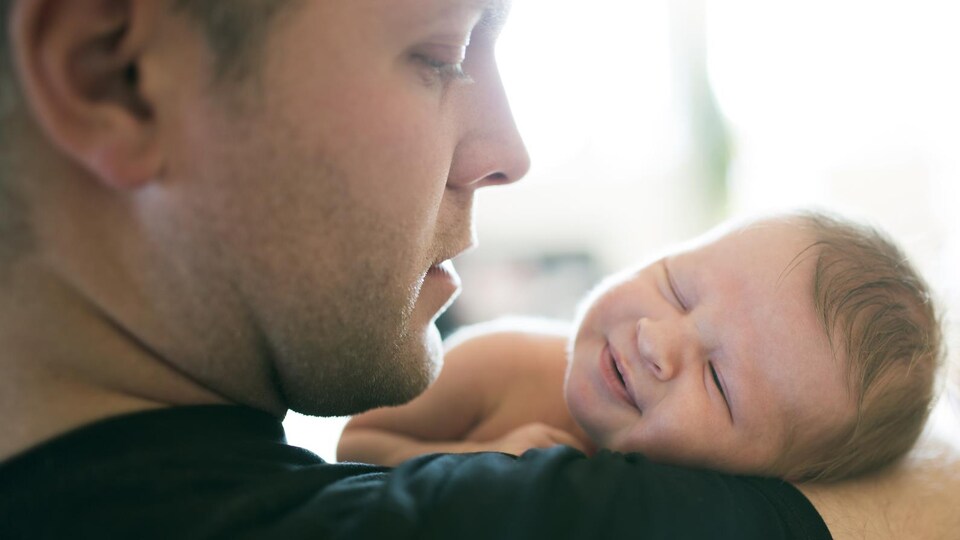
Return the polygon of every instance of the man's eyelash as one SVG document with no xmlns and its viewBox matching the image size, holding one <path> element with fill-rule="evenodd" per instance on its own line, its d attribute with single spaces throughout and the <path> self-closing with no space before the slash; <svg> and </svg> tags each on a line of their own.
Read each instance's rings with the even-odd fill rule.
<svg viewBox="0 0 960 540">
<path fill-rule="evenodd" d="M 413 57 L 419 62 L 432 70 L 436 77 L 443 82 L 447 82 L 459 80 L 462 81 L 472 81 L 471 77 L 463 70 L 463 62 L 452 63 L 441 60 L 422 54 L 417 54 Z"/>
<path fill-rule="evenodd" d="M 470 76 L 464 72 L 462 63 L 457 63 L 453 64 L 449 63 L 444 63 L 433 67 L 435 67 L 441 77 L 447 80 L 470 80 Z"/>
</svg>

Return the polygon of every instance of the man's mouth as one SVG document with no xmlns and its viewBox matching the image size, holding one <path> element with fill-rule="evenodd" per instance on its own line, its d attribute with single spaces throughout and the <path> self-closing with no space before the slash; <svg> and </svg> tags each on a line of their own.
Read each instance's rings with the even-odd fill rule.
<svg viewBox="0 0 960 540">
<path fill-rule="evenodd" d="M 460 283 L 460 279 L 455 269 L 452 261 L 448 259 L 434 264 L 428 269 L 426 274 L 447 279 L 455 283 L 459 289 Z"/>
</svg>

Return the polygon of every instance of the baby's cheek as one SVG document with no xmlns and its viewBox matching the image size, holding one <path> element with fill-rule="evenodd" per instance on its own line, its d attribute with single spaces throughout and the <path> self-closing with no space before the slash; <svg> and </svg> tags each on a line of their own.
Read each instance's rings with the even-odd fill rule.
<svg viewBox="0 0 960 540">
<path fill-rule="evenodd" d="M 601 406 L 584 377 L 577 376 L 575 372 L 571 372 L 564 387 L 564 398 L 571 417 L 576 424 L 600 447 L 607 448 L 609 428 L 606 424 L 601 412 Z"/>
<path fill-rule="evenodd" d="M 747 441 L 735 442 L 732 434 L 719 429 L 711 429 L 711 426 L 694 426 L 674 423 L 670 425 L 649 425 L 646 429 L 635 433 L 629 444 L 638 452 L 642 453 L 654 461 L 668 464 L 709 469 L 732 474 L 765 475 L 769 473 L 771 465 L 766 452 L 762 452 L 758 446 L 762 441 Z"/>
<path fill-rule="evenodd" d="M 698 435 L 695 429 L 687 429 L 691 426 L 682 422 L 669 422 L 663 421 L 649 414 L 633 425 L 617 443 L 617 451 L 642 453 L 651 460 L 661 463 L 690 466 L 706 466 L 715 459 L 716 446 L 707 437 Z"/>
<path fill-rule="evenodd" d="M 580 376 L 575 366 L 571 370 L 566 379 L 564 386 L 564 398 L 569 412 L 574 421 L 584 429 L 589 431 L 588 427 L 592 422 L 590 421 L 588 388 L 583 377 Z"/>
</svg>

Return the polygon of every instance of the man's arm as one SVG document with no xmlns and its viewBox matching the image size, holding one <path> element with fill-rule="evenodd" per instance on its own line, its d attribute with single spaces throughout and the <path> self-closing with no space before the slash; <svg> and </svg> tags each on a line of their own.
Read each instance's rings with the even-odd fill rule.
<svg viewBox="0 0 960 540">
<path fill-rule="evenodd" d="M 875 475 L 830 485 L 804 485 L 798 486 L 818 510 L 836 540 L 872 539 L 883 540 L 935 539 L 952 540 L 960 537 L 960 445 L 956 440 L 960 422 L 955 416 L 941 424 L 941 428 L 922 440 L 914 450 L 900 463 Z M 944 414 L 953 414 L 947 409 Z"/>
</svg>

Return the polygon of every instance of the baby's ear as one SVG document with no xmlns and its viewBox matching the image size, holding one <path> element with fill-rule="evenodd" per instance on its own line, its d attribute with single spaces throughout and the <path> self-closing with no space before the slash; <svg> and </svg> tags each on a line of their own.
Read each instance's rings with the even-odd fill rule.
<svg viewBox="0 0 960 540">
<path fill-rule="evenodd" d="M 139 186 L 155 176 L 161 167 L 161 152 L 152 105 L 143 88 L 143 54 L 157 22 L 158 0 L 21 0 L 13 3 L 10 15 L 11 45 L 16 74 L 23 91 L 24 98 L 39 127 L 54 147 L 89 171 L 102 182 L 116 188 L 130 188 Z"/>
</svg>

